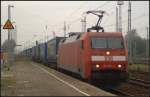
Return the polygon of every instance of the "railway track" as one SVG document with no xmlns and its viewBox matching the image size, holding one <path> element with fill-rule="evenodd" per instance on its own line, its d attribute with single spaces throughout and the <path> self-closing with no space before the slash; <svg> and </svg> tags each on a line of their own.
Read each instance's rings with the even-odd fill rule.
<svg viewBox="0 0 150 97">
<path fill-rule="evenodd" d="M 135 96 L 133 95 L 120 90 L 116 89 L 111 89 L 110 92 L 111 92 L 118 95 L 125 96 Z"/>
<path fill-rule="evenodd" d="M 110 92 L 119 96 L 148 96 L 149 94 L 148 90 L 149 92 L 149 88 L 145 88 L 135 85 L 127 83 L 125 83 L 123 84 L 117 88 L 112 89 L 108 90 L 104 90 Z"/>
<path fill-rule="evenodd" d="M 148 81 L 143 80 L 134 78 L 130 78 L 128 82 L 129 83 L 137 85 L 145 88 L 149 88 L 150 82 Z"/>
<path fill-rule="evenodd" d="M 112 93 L 120 96 L 148 96 L 149 92 L 148 93 L 149 89 L 149 82 L 139 79 L 131 78 L 128 82 L 122 83 L 117 87 L 112 88 L 108 89 L 106 88 L 102 85 L 99 84 L 101 83 L 96 83 L 93 85 L 99 88 Z"/>
<path fill-rule="evenodd" d="M 146 84 L 150 84 L 150 82 L 148 81 L 143 80 L 141 79 L 131 78 L 129 79 L 133 80 Z"/>
<path fill-rule="evenodd" d="M 150 84 L 150 79 L 149 78 L 150 74 L 147 72 L 143 72 L 131 71 L 130 74 L 130 79 L 136 81 L 146 84 Z"/>
<path fill-rule="evenodd" d="M 130 78 L 128 82 L 127 83 L 123 83 L 122 85 L 117 88 L 112 89 L 109 91 L 118 95 L 129 96 L 148 96 L 149 86 L 150 82 L 139 79 L 134 78 Z"/>
</svg>

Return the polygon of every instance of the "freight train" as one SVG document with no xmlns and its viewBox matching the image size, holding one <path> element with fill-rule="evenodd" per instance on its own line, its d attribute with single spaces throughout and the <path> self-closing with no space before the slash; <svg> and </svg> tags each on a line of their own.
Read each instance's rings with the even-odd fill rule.
<svg viewBox="0 0 150 97">
<path fill-rule="evenodd" d="M 25 53 L 32 57 L 33 60 L 44 63 L 51 67 L 54 67 L 58 69 L 62 69 L 79 75 L 81 78 L 89 80 L 103 80 L 116 79 L 120 81 L 125 81 L 127 80 L 129 76 L 128 71 L 127 49 L 123 36 L 121 32 L 104 32 L 104 29 L 98 25 L 98 22 L 97 25 L 88 29 L 87 32 L 71 32 L 68 37 L 56 37 L 44 43 L 38 44 L 35 46 L 26 50 L 22 53 Z M 96 30 L 96 32 L 92 32 L 91 30 Z M 102 18 L 101 14 L 100 16 L 99 14 L 99 18 Z M 100 33 L 99 30 L 103 30 Z M 90 13 L 90 11 L 87 12 Z"/>
</svg>

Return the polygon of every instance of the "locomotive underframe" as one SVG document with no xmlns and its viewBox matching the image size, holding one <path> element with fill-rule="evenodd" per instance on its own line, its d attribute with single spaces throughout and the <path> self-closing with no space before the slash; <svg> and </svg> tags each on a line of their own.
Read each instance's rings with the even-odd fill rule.
<svg viewBox="0 0 150 97">
<path fill-rule="evenodd" d="M 127 80 L 129 76 L 128 72 L 124 71 L 114 70 L 103 70 L 105 71 L 102 70 L 100 71 L 92 71 L 92 73 L 91 78 L 95 80 L 115 80 L 126 81 Z"/>
</svg>

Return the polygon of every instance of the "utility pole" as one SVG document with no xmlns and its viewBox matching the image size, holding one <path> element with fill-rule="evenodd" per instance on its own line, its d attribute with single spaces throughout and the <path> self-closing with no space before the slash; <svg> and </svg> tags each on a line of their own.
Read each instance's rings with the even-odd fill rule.
<svg viewBox="0 0 150 97">
<path fill-rule="evenodd" d="M 54 30 L 53 33 L 53 38 L 57 37 L 56 36 Z"/>
<path fill-rule="evenodd" d="M 125 3 L 122 1 L 118 1 L 117 3 L 119 7 L 119 32 L 122 32 L 122 5 Z"/>
<path fill-rule="evenodd" d="M 8 18 L 11 22 L 11 9 L 10 11 L 11 7 L 13 8 L 15 6 L 12 5 L 8 5 Z M 8 40 L 11 40 L 10 32 L 11 33 L 9 28 L 8 30 Z"/>
<path fill-rule="evenodd" d="M 81 19 L 81 32 L 84 32 L 83 27 L 83 21 L 85 20 Z"/>
<path fill-rule="evenodd" d="M 35 43 L 37 35 L 35 34 L 34 33 L 32 37 L 33 41 L 33 46 L 35 46 Z"/>
<path fill-rule="evenodd" d="M 136 44 L 137 46 L 136 41 L 135 39 L 134 44 L 134 50 L 133 48 L 134 53 L 134 57 L 136 57 L 136 54 L 137 50 L 136 52 L 137 47 Z"/>
<path fill-rule="evenodd" d="M 17 26 L 15 24 L 13 35 L 14 33 L 13 37 L 14 36 L 15 47 L 13 49 L 13 57 L 14 55 L 13 60 L 15 60 L 15 56 L 17 53 Z"/>
<path fill-rule="evenodd" d="M 116 32 L 118 32 L 118 8 L 116 6 Z"/>
<path fill-rule="evenodd" d="M 66 22 L 64 22 L 64 37 L 66 37 Z"/>
<path fill-rule="evenodd" d="M 149 57 L 149 29 L 150 28 L 146 27 L 147 33 L 146 46 L 146 57 Z"/>
<path fill-rule="evenodd" d="M 14 38 L 16 45 L 17 43 L 17 26 L 15 24 L 15 28 L 14 31 L 15 29 L 14 34 Z"/>
<path fill-rule="evenodd" d="M 82 29 L 81 27 L 81 32 L 86 32 L 86 17 L 85 15 L 83 19 L 81 19 Z"/>
<path fill-rule="evenodd" d="M 9 70 L 9 65 L 12 63 L 13 59 L 13 54 L 12 56 L 13 51 L 11 51 L 15 48 L 9 47 L 12 45 L 10 43 L 12 42 L 10 42 L 12 37 L 11 34 L 11 29 L 8 29 L 8 68 Z M 13 8 L 15 6 L 11 5 L 8 5 L 8 18 L 11 22 L 11 6 Z"/>
<path fill-rule="evenodd" d="M 86 32 L 86 16 L 84 17 L 83 26 L 83 31 Z"/>
<path fill-rule="evenodd" d="M 47 25 L 45 25 L 45 30 L 46 28 L 45 35 L 45 43 L 47 40 Z"/>
<path fill-rule="evenodd" d="M 129 33 L 131 33 L 131 2 L 129 0 L 128 7 L 128 28 L 127 37 L 127 41 L 128 53 L 129 51 L 128 55 L 129 57 L 129 59 L 132 63 L 132 57 L 131 59 L 132 55 L 132 51 L 131 44 L 131 39 L 129 37 Z"/>
<path fill-rule="evenodd" d="M 68 27 L 68 33 L 70 30 L 70 24 L 68 24 L 67 29 Z"/>
</svg>

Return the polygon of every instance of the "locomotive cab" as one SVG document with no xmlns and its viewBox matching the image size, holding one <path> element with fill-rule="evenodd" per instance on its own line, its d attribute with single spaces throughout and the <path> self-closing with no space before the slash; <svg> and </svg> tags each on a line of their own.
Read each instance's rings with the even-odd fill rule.
<svg viewBox="0 0 150 97">
<path fill-rule="evenodd" d="M 108 32 L 103 33 L 91 32 L 87 32 L 87 37 L 89 37 L 89 38 L 87 42 L 87 52 L 85 53 L 89 54 L 85 56 L 89 56 L 89 60 L 88 64 L 91 64 L 91 66 L 89 66 L 91 69 L 90 78 L 97 79 L 117 79 L 124 80 L 128 78 L 128 73 L 127 68 L 128 64 L 127 57 L 127 51 L 125 43 L 123 37 L 121 33 L 114 32 L 112 33 Z M 90 53 L 86 53 L 88 52 Z"/>
</svg>

